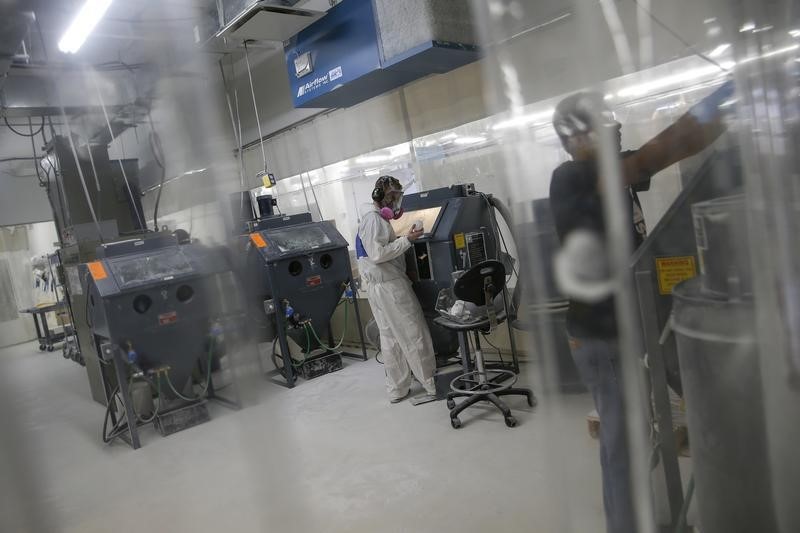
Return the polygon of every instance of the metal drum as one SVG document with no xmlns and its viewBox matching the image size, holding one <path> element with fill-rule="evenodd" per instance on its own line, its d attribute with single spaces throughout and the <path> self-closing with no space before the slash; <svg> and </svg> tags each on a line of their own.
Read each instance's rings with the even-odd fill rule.
<svg viewBox="0 0 800 533">
<path fill-rule="evenodd" d="M 747 226 L 744 196 L 738 195 L 719 198 L 694 204 L 692 208 L 693 221 L 700 271 L 703 276 L 704 290 L 721 295 L 752 295 L 752 277 L 748 247 L 742 244 L 747 242 Z"/>
<path fill-rule="evenodd" d="M 694 470 L 698 513 L 703 533 L 745 533 L 777 531 L 772 502 L 757 344 L 755 336 L 755 319 L 752 299 L 732 300 L 703 290 L 705 279 L 699 277 L 682 283 L 674 288 L 674 325 L 687 411 L 687 418 Z"/>
</svg>

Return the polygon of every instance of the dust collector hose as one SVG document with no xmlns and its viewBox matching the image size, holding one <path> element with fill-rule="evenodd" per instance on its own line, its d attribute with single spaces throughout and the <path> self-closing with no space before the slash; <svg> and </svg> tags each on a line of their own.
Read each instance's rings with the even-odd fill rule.
<svg viewBox="0 0 800 533">
<path fill-rule="evenodd" d="M 488 199 L 490 205 L 498 211 L 508 227 L 516 249 L 519 250 L 519 241 L 514 232 L 513 218 L 510 209 L 501 200 L 494 196 L 489 196 Z M 522 285 L 519 275 L 513 292 L 511 300 L 513 310 L 518 310 L 521 299 Z M 500 228 L 496 227 L 498 234 L 500 234 Z"/>
</svg>

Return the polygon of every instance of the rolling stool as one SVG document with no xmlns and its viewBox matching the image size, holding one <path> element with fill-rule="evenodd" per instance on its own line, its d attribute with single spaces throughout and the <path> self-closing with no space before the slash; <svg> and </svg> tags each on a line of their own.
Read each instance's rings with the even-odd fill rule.
<svg viewBox="0 0 800 533">
<path fill-rule="evenodd" d="M 498 261 L 491 260 L 482 262 L 464 273 L 454 282 L 453 293 L 457 299 L 485 308 L 486 316 L 469 322 L 460 320 L 456 317 L 437 317 L 433 322 L 449 330 L 474 335 L 476 370 L 464 373 L 452 380 L 447 398 L 447 406 L 450 411 L 451 426 L 457 430 L 462 425 L 458 415 L 467 408 L 481 401 L 491 402 L 503 413 L 506 425 L 514 428 L 517 422 L 507 405 L 499 397 L 517 394 L 526 396 L 529 406 L 533 407 L 537 403 L 533 393 L 529 388 L 513 388 L 518 376 L 510 370 L 486 370 L 480 343 L 480 334 L 489 332 L 507 319 L 507 307 L 497 313 L 494 304 L 495 298 L 505 290 L 506 272 L 503 264 Z M 463 397 L 468 398 L 457 405 L 453 399 Z"/>
</svg>

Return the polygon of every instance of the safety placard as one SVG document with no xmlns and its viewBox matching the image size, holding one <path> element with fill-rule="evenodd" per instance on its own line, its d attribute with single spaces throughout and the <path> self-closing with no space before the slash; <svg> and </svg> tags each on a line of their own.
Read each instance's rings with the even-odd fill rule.
<svg viewBox="0 0 800 533">
<path fill-rule="evenodd" d="M 466 243 L 465 234 L 463 233 L 458 233 L 453 236 L 454 240 L 454 244 L 456 249 L 462 249 L 466 247 Z"/>
<path fill-rule="evenodd" d="M 253 233 L 249 236 L 251 240 L 257 248 L 264 248 L 268 245 L 267 244 L 265 240 L 260 233 Z"/>
<path fill-rule="evenodd" d="M 693 278 L 697 275 L 695 256 L 678 256 L 676 257 L 661 257 L 655 259 L 659 290 L 660 295 L 669 295 L 677 284 L 685 280 Z"/>
<path fill-rule="evenodd" d="M 108 277 L 107 273 L 101 261 L 95 261 L 87 264 L 90 273 L 95 281 L 99 281 Z"/>
</svg>

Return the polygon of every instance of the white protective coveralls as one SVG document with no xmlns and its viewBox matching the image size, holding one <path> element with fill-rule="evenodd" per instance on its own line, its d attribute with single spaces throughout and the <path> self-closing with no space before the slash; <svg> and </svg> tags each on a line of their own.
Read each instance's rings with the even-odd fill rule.
<svg viewBox="0 0 800 533">
<path fill-rule="evenodd" d="M 424 318 L 423 312 L 406 273 L 404 253 L 411 247 L 411 242 L 405 237 L 397 237 L 390 223 L 382 218 L 377 208 L 372 205 L 364 210 L 358 233 L 368 257 L 358 258 L 358 267 L 367 291 L 368 300 L 380 332 L 381 353 L 384 359 L 387 389 L 391 399 L 403 398 L 409 392 L 413 374 L 429 394 L 435 394 L 434 376 L 436 365 L 430 332 Z"/>
</svg>

